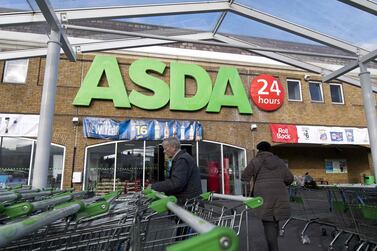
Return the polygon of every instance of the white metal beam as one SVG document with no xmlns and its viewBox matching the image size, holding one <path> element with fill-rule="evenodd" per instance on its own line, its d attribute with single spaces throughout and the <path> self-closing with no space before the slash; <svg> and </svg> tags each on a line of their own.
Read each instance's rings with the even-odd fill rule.
<svg viewBox="0 0 377 251">
<path fill-rule="evenodd" d="M 214 28 L 212 32 L 214 36 L 218 31 L 218 30 L 220 27 L 227 14 L 227 11 L 223 11 L 221 15 L 218 19 L 217 23 L 216 23 Z M 235 1 L 233 0 L 228 0 L 229 4 L 229 6 Z"/>
<path fill-rule="evenodd" d="M 153 39 L 139 39 L 121 39 L 117 40 L 105 41 L 97 41 L 93 42 L 81 43 L 74 44 L 78 51 L 83 52 L 91 52 L 104 50 L 108 50 L 130 48 L 148 46 L 159 45 L 163 44 L 176 43 L 175 39 L 180 40 L 199 40 L 212 39 L 212 33 L 203 32 L 205 33 L 199 33 L 187 35 L 173 36 L 172 35 L 171 40 Z M 25 58 L 37 57 L 42 56 L 46 56 L 47 51 L 44 47 L 40 49 L 34 49 L 11 51 L 6 51 L 0 52 L 0 60 L 18 59 Z"/>
<path fill-rule="evenodd" d="M 118 40 L 106 41 L 91 43 L 77 45 L 80 52 L 94 52 L 99 51 L 119 49 L 132 48 L 148 46 L 168 44 L 177 42 L 173 39 L 183 39 L 185 38 L 192 39 L 196 37 L 196 39 L 210 39 L 212 33 L 199 33 L 195 34 L 176 36 L 171 37 L 172 40 L 155 39 L 151 38 L 136 39 Z"/>
<path fill-rule="evenodd" d="M 229 5 L 228 1 L 220 1 L 216 2 L 206 2 L 167 4 L 154 4 L 138 6 L 127 6 L 105 7 L 101 7 L 84 9 L 82 8 L 78 9 L 60 10 L 55 12 L 57 16 L 64 16 L 65 19 L 69 20 L 73 20 L 97 18 L 126 18 L 144 16 L 169 15 L 187 14 L 196 13 L 217 12 L 229 10 Z M 45 21 L 41 12 L 23 12 L 21 13 L 10 13 L 0 14 L 0 25 L 8 25 L 26 23 L 41 22 Z"/>
<path fill-rule="evenodd" d="M 276 53 L 256 49 L 250 50 L 250 51 L 262 56 L 273 59 L 280 62 L 302 69 L 319 74 L 327 74 L 331 73 L 331 71 L 315 65 L 303 62 L 299 60 Z M 231 38 L 216 34 L 215 39 L 226 43 L 230 43 L 241 46 L 245 46 L 245 44 L 250 44 L 250 43 L 243 41 L 238 40 L 234 38 Z M 355 86 L 360 87 L 360 82 L 353 78 L 343 76 L 338 79 Z M 377 88 L 372 89 L 377 93 Z M 257 45 L 252 45 L 255 46 Z"/>
<path fill-rule="evenodd" d="M 75 61 L 76 59 L 76 53 L 72 48 L 67 38 L 59 20 L 58 19 L 51 5 L 48 0 L 35 0 L 45 19 L 49 25 L 52 30 L 60 34 L 60 43 L 62 48 L 65 53 L 65 54 L 70 61 Z"/>
<path fill-rule="evenodd" d="M 341 2 L 352 6 L 374 15 L 377 15 L 377 3 L 373 1 L 367 0 L 337 0 Z"/>
<path fill-rule="evenodd" d="M 262 51 L 268 51 L 288 54 L 292 54 L 312 56 L 328 57 L 335 58 L 356 60 L 357 56 L 348 56 L 320 53 L 293 50 L 289 50 L 256 46 L 246 42 L 242 44 L 238 43 L 237 44 L 209 41 L 208 40 L 213 38 L 212 33 L 197 33 L 178 36 L 166 36 L 133 32 L 114 30 L 73 25 L 63 25 L 69 29 L 74 29 L 98 32 L 101 33 L 107 33 L 134 37 L 132 39 L 149 38 L 163 40 L 169 40 L 169 41 L 193 43 L 225 47 L 232 47 L 240 49 L 246 49 Z M 13 41 L 17 41 L 21 44 L 23 43 L 26 45 L 33 41 L 36 43 L 39 42 L 43 44 L 47 42 L 47 38 L 43 35 L 22 32 L 4 31 L 0 31 L 0 37 L 13 39 Z M 80 46 L 84 44 L 88 46 L 91 43 L 102 43 L 107 41 L 101 40 L 85 39 L 73 37 L 69 37 L 70 43 Z M 12 52 L 8 51 L 1 54 L 0 52 L 0 57 L 6 55 L 4 54 L 17 56 Z M 112 43 L 114 42 L 119 43 L 121 39 L 108 41 Z M 2 41 L 9 42 L 8 40 L 0 39 L 0 45 Z M 130 41 L 131 38 L 125 38 L 124 41 Z M 20 55 L 19 58 L 24 58 L 26 55 Z M 31 55 L 38 55 L 34 51 Z M 39 53 L 43 53 L 42 49 Z M 23 51 L 24 54 L 27 51 Z M 5 59 L 11 59 L 10 57 Z"/>
<path fill-rule="evenodd" d="M 341 40 L 321 33 L 279 18 L 273 16 L 253 9 L 242 6 L 236 3 L 234 3 L 230 6 L 230 10 L 235 13 L 256 21 L 272 26 L 309 39 L 324 44 L 334 47 L 338 48 L 358 54 L 366 54 L 370 52 L 364 49 L 363 49 Z"/>
<path fill-rule="evenodd" d="M 323 77 L 323 81 L 326 82 L 330 81 L 358 67 L 359 67 L 360 63 L 365 64 L 372 60 L 376 59 L 377 57 L 377 49 L 368 54 L 361 57 L 357 60 L 349 64 L 348 64 L 341 68 Z"/>
</svg>

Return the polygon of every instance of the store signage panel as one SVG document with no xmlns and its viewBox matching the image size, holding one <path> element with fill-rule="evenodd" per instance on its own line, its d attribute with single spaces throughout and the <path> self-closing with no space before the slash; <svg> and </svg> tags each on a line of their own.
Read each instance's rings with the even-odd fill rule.
<svg viewBox="0 0 377 251">
<path fill-rule="evenodd" d="M 176 137 L 182 140 L 201 140 L 203 132 L 202 125 L 197 121 L 184 121 L 172 120 L 168 121 L 162 120 L 127 120 L 119 122 L 115 120 L 104 118 L 90 118 L 88 117 L 83 119 L 83 132 L 85 137 L 92 138 L 119 140 L 162 140 L 169 137 Z"/>
<path fill-rule="evenodd" d="M 292 143 L 297 143 L 298 139 L 297 130 L 295 125 L 281 124 L 270 124 L 271 134 L 272 132 L 272 138 L 273 142 Z"/>
<path fill-rule="evenodd" d="M 250 88 L 250 95 L 255 105 L 262 110 L 267 111 L 273 111 L 277 110 L 282 106 L 284 101 L 285 95 L 284 89 L 280 81 L 272 76 L 266 74 L 262 74 L 254 78 L 251 83 Z"/>
<path fill-rule="evenodd" d="M 131 90 L 128 96 L 118 63 L 115 57 L 109 56 L 98 55 L 94 59 L 92 64 L 80 87 L 72 105 L 81 106 L 89 106 L 93 99 L 111 100 L 116 108 L 131 108 L 131 105 L 147 110 L 154 110 L 161 109 L 169 103 L 170 110 L 185 111 L 195 111 L 203 109 L 207 112 L 218 113 L 223 106 L 237 108 L 240 114 L 252 114 L 252 109 L 242 82 L 237 69 L 233 67 L 220 67 L 214 84 L 205 69 L 197 65 L 174 61 L 170 63 L 170 84 L 165 83 L 158 75 L 163 77 L 167 67 L 166 63 L 153 59 L 140 59 L 133 62 L 128 69 L 129 76 L 133 83 L 149 91 L 153 95 L 147 95 L 136 90 Z M 185 92 L 185 84 L 187 77 L 196 81 L 196 93 L 188 96 Z M 108 85 L 107 87 L 98 86 L 103 75 L 105 75 Z M 232 94 L 226 93 L 229 88 Z"/>
<path fill-rule="evenodd" d="M 301 143 L 324 144 L 348 144 L 369 145 L 369 137 L 367 128 L 354 128 L 336 127 L 314 126 L 291 125 L 281 124 L 270 124 L 271 134 L 272 132 L 272 138 L 274 142 L 287 143 Z"/>
<path fill-rule="evenodd" d="M 21 137 L 19 136 L 28 137 L 37 137 L 38 133 L 39 115 L 33 115 L 13 114 L 0 114 L 0 136 L 10 136 Z"/>
</svg>

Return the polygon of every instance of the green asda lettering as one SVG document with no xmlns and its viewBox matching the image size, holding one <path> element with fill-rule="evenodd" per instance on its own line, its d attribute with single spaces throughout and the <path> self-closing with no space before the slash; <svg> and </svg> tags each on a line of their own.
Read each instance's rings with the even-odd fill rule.
<svg viewBox="0 0 377 251">
<path fill-rule="evenodd" d="M 131 105 L 148 110 L 155 110 L 166 106 L 170 100 L 170 110 L 185 111 L 196 111 L 206 107 L 206 112 L 220 112 L 222 106 L 233 107 L 237 107 L 240 114 L 252 114 L 252 110 L 242 82 L 237 69 L 233 67 L 220 67 L 213 88 L 211 79 L 208 73 L 201 67 L 197 65 L 178 62 L 174 61 L 170 63 L 170 85 L 169 85 L 156 76 L 163 76 L 167 65 L 160 61 L 152 59 L 140 59 L 133 62 L 129 68 L 129 76 L 134 84 L 150 91 L 154 95 L 147 95 L 136 90 L 132 90 L 128 96 L 118 63 L 114 56 L 95 56 L 91 66 L 81 85 L 72 105 L 81 106 L 89 106 L 93 99 L 112 100 L 115 107 L 120 108 L 131 108 Z M 185 84 L 187 77 L 196 81 L 196 93 L 192 96 L 187 96 L 185 90 Z M 107 79 L 108 86 L 104 87 L 99 85 L 101 79 L 104 74 Z M 232 94 L 226 94 L 228 87 Z"/>
</svg>

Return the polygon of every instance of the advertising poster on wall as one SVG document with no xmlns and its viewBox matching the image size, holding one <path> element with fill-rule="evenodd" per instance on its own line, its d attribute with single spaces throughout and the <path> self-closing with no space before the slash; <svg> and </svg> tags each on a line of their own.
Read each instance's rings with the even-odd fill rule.
<svg viewBox="0 0 377 251">
<path fill-rule="evenodd" d="M 346 159 L 325 159 L 325 170 L 327 174 L 346 173 L 347 173 L 347 163 Z"/>
<path fill-rule="evenodd" d="M 367 128 L 353 128 L 337 127 L 315 126 L 288 125 L 286 124 L 270 124 L 271 133 L 273 142 L 288 143 L 299 143 L 322 144 L 348 144 L 369 145 L 369 137 Z"/>
</svg>

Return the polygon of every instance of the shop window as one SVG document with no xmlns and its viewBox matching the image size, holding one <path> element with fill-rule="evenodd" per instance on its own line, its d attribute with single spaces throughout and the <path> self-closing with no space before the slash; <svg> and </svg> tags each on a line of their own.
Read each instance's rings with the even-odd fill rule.
<svg viewBox="0 0 377 251">
<path fill-rule="evenodd" d="M 15 138 L 4 137 L 0 137 L 1 142 L 0 155 L 0 186 L 4 187 L 7 186 L 20 185 L 25 185 L 29 184 L 29 178 L 31 155 L 32 151 L 33 141 Z"/>
<path fill-rule="evenodd" d="M 344 104 L 344 102 L 342 86 L 343 85 L 339 84 L 330 83 L 330 90 L 332 103 L 337 104 Z"/>
<path fill-rule="evenodd" d="M 23 185 L 32 185 L 32 169 L 35 159 L 36 141 L 29 139 L 5 137 L 0 137 L 0 187 L 4 186 Z M 62 177 L 64 162 L 64 147 L 53 144 L 51 146 L 48 171 L 47 187 L 55 188 L 59 189 L 62 188 Z"/>
<path fill-rule="evenodd" d="M 136 192 L 152 183 L 164 180 L 168 176 L 168 172 L 169 161 L 165 156 L 161 145 L 162 141 L 120 141 L 92 146 L 86 148 L 85 179 L 84 189 L 94 191 L 98 194 L 102 194 L 115 190 L 113 189 L 121 190 L 126 193 L 131 192 Z M 181 148 L 191 154 L 198 164 L 200 169 L 202 186 L 203 192 L 212 191 L 212 192 L 230 194 L 241 194 L 241 170 L 245 167 L 246 159 L 246 153 L 245 149 L 219 143 L 215 142 L 199 141 L 200 142 L 181 142 Z"/>
<path fill-rule="evenodd" d="M 313 81 L 309 82 L 309 88 L 311 100 L 313 102 L 323 102 L 323 96 L 322 87 L 322 83 L 318 82 L 311 82 Z"/>
<path fill-rule="evenodd" d="M 226 145 L 223 146 L 224 166 L 224 194 L 232 194 L 241 195 L 242 193 L 241 172 L 241 168 L 245 167 L 245 162 L 246 162 L 244 149 L 242 149 Z"/>
<path fill-rule="evenodd" d="M 223 193 L 222 172 L 221 149 L 221 145 L 216 143 L 208 142 L 199 142 L 199 165 L 201 177 L 202 187 L 203 192 L 207 192 Z"/>
<path fill-rule="evenodd" d="M 288 100 L 291 101 L 302 101 L 301 84 L 302 83 L 298 80 L 287 80 L 288 96 Z"/>
<path fill-rule="evenodd" d="M 144 146 L 143 141 L 135 141 L 131 142 L 117 142 L 117 154 L 115 188 L 116 190 L 120 190 L 126 192 L 136 192 L 141 191 L 142 185 L 143 174 L 144 156 Z M 149 158 L 153 156 L 153 152 L 151 152 L 151 148 L 148 148 L 148 166 L 151 159 Z"/>
<path fill-rule="evenodd" d="M 93 147 L 87 148 L 86 160 L 86 164 L 85 185 L 87 190 L 91 191 L 95 191 L 99 194 L 107 193 L 114 190 L 114 184 L 115 150 L 115 146 L 114 142 L 109 144 L 101 145 Z"/>
<path fill-rule="evenodd" d="M 27 59 L 20 59 L 18 60 L 9 60 L 5 62 L 4 72 L 3 77 L 3 82 L 5 83 L 9 83 L 22 84 L 26 83 L 26 80 L 28 68 L 28 64 L 29 60 Z"/>
<path fill-rule="evenodd" d="M 65 149 L 61 146 L 55 145 L 51 145 L 50 152 L 49 165 L 48 170 L 48 174 L 47 187 L 50 187 L 58 189 L 61 188 L 63 171 L 64 163 L 64 151 Z"/>
</svg>

